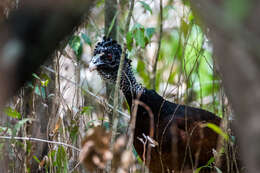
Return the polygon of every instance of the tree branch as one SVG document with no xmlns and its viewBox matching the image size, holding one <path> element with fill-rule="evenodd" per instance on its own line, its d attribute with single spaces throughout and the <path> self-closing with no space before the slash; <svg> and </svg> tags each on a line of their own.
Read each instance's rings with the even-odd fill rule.
<svg viewBox="0 0 260 173">
<path fill-rule="evenodd" d="M 156 87 L 156 75 L 157 67 L 159 56 L 161 46 L 161 42 L 163 29 L 163 13 L 162 0 L 160 0 L 160 8 L 159 23 L 159 31 L 158 46 L 156 53 L 155 60 L 153 67 L 152 75 L 151 84 L 152 82 L 152 87 L 155 91 Z"/>
<path fill-rule="evenodd" d="M 126 45 L 124 44 L 123 48 L 123 52 L 121 56 L 119 68 L 118 70 L 116 83 L 114 97 L 114 101 L 113 118 L 112 132 L 111 139 L 111 147 L 112 147 L 115 141 L 116 133 L 118 122 L 118 115 L 116 110 L 118 109 L 118 100 L 119 86 L 120 86 L 122 70 L 124 65 L 126 54 Z M 125 37 L 129 29 L 130 21 L 132 14 L 134 6 L 134 0 L 131 0 L 130 4 L 131 3 L 129 11 L 127 18 L 127 22 L 126 23 L 124 33 L 125 31 Z"/>
<path fill-rule="evenodd" d="M 33 141 L 42 142 L 54 144 L 61 145 L 71 148 L 79 152 L 81 151 L 80 149 L 69 144 L 63 143 L 64 142 L 51 141 L 37 138 L 25 137 L 20 137 L 4 136 L 0 136 L 0 139 L 5 139 L 14 140 L 12 139 L 19 140 L 24 140 Z"/>
</svg>

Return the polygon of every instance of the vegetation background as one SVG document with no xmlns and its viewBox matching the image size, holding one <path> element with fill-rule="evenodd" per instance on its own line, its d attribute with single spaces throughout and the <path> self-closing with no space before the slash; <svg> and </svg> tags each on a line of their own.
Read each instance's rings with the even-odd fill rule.
<svg viewBox="0 0 260 173">
<path fill-rule="evenodd" d="M 189 1 L 175 0 L 141 0 L 135 1 L 128 29 L 126 25 L 127 17 L 130 10 L 130 2 L 126 0 L 98 0 L 87 18 L 88 22 L 82 24 L 69 39 L 68 45 L 55 52 L 52 59 L 45 63 L 38 72 L 32 74 L 34 80 L 26 84 L 6 105 L 0 117 L 0 125 L 1 139 L 0 148 L 2 153 L 0 159 L 4 166 L 3 172 L 84 172 L 83 167 L 78 164 L 79 150 L 81 143 L 87 131 L 98 125 L 111 129 L 113 123 L 112 111 L 114 100 L 114 86 L 101 81 L 98 75 L 88 70 L 88 63 L 91 59 L 95 44 L 105 35 L 118 40 L 121 45 L 126 44 L 128 56 L 132 61 L 133 69 L 138 81 L 148 88 L 154 89 L 166 99 L 173 102 L 202 108 L 211 111 L 224 119 L 222 130 L 215 128 L 220 134 L 227 134 L 229 123 L 234 117 L 222 86 L 222 81 L 219 76 L 219 70 L 213 58 L 213 46 L 208 37 L 208 30 L 201 23 L 198 17 L 194 12 Z M 128 126 L 129 116 L 129 108 L 120 92 L 120 100 L 119 109 L 121 113 L 118 114 L 119 123 L 116 129 L 112 129 L 116 134 L 124 134 Z M 3 12 L 7 18 L 11 10 L 19 7 L 19 0 L 6 0 L 2 2 L 4 8 Z M 137 157 L 128 172 L 143 172 L 142 163 Z M 206 166 L 213 166 L 213 162 L 211 161 Z M 198 167 L 197 172 L 202 169 Z M 106 168 L 104 172 L 110 169 Z"/>
</svg>

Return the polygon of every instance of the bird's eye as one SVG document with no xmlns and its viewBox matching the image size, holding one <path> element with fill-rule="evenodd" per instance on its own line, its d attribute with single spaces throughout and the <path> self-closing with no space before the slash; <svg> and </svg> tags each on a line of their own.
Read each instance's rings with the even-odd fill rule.
<svg viewBox="0 0 260 173">
<path fill-rule="evenodd" d="M 107 56 L 108 60 L 112 60 L 112 54 L 109 53 Z"/>
</svg>

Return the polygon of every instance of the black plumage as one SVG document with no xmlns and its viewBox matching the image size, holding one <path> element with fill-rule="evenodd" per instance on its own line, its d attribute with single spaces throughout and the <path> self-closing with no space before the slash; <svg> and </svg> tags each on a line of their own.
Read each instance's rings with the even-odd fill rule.
<svg viewBox="0 0 260 173">
<path fill-rule="evenodd" d="M 140 139 L 143 135 L 150 136 L 154 141 L 155 146 L 151 147 L 150 164 L 148 166 L 152 173 L 156 173 L 172 171 L 179 172 L 183 169 L 192 171 L 192 168 L 200 167 L 206 164 L 213 155 L 212 150 L 216 148 L 218 135 L 210 129 L 202 125 L 203 123 L 208 122 L 219 125 L 221 119 L 212 113 L 204 110 L 183 105 L 181 105 L 169 102 L 159 95 L 153 90 L 149 90 L 143 87 L 136 81 L 131 68 L 131 61 L 126 57 L 120 83 L 120 88 L 133 112 L 133 104 L 136 99 L 141 103 L 138 107 L 136 117 L 136 123 L 134 137 L 134 147 L 141 158 L 143 158 L 144 147 Z M 94 52 L 94 56 L 89 67 L 92 70 L 96 69 L 104 80 L 115 83 L 121 55 L 122 51 L 121 47 L 114 41 L 110 39 L 105 38 L 97 44 Z M 148 109 L 152 111 L 150 114 Z M 150 133 L 152 129 L 154 133 Z M 153 117 L 151 122 L 151 116 Z"/>
</svg>

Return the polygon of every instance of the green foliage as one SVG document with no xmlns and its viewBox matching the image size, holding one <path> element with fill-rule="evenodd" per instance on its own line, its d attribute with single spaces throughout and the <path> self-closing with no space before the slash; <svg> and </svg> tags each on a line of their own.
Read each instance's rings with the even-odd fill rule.
<svg viewBox="0 0 260 173">
<path fill-rule="evenodd" d="M 126 37 L 126 45 L 128 50 L 131 51 L 132 50 L 133 38 L 132 32 L 127 32 Z"/>
<path fill-rule="evenodd" d="M 104 4 L 104 0 L 98 0 L 96 3 L 97 7 L 99 7 Z"/>
<path fill-rule="evenodd" d="M 151 8 L 146 2 L 142 1 L 137 1 L 142 4 L 142 5 L 145 10 L 150 12 L 151 15 L 152 13 L 152 9 Z"/>
<path fill-rule="evenodd" d="M 91 106 L 86 106 L 82 108 L 81 114 L 85 114 L 89 115 L 94 108 Z"/>
<path fill-rule="evenodd" d="M 212 123 L 206 123 L 205 126 L 211 129 L 221 136 L 227 141 L 229 140 L 229 136 L 224 132 L 223 131 L 220 127 Z"/>
<path fill-rule="evenodd" d="M 85 33 L 81 33 L 81 36 L 85 43 L 89 45 L 90 47 L 92 45 L 92 41 L 91 40 Z"/>
<path fill-rule="evenodd" d="M 113 18 L 112 22 L 111 22 L 108 30 L 106 34 L 106 38 L 107 37 L 109 36 L 111 31 L 115 24 L 116 18 L 117 20 L 118 13 L 118 11 Z"/>
<path fill-rule="evenodd" d="M 44 87 L 40 86 L 39 88 L 39 86 L 35 86 L 35 91 L 34 89 L 35 94 L 44 98 L 46 98 L 46 95 Z"/>
<path fill-rule="evenodd" d="M 41 76 L 40 78 L 37 74 L 33 73 L 32 75 L 35 79 L 40 81 L 42 87 L 47 87 L 49 83 L 50 79 L 51 80 L 49 76 L 45 73 L 43 73 L 39 76 Z"/>
<path fill-rule="evenodd" d="M 196 169 L 194 173 L 198 173 L 204 168 L 211 168 L 212 166 L 211 167 L 212 163 L 216 160 L 215 159 L 214 157 L 211 157 L 209 161 L 208 160 L 207 164 Z"/>
<path fill-rule="evenodd" d="M 169 70 L 174 62 L 174 64 L 180 64 L 179 63 L 179 62 L 175 60 L 181 60 L 183 46 L 182 46 L 178 30 L 174 30 L 169 33 L 163 35 L 161 42 L 161 49 L 159 55 L 159 63 L 163 63 L 163 67 L 162 65 L 160 68 L 156 68 L 158 69 L 156 75 L 156 89 L 158 89 L 159 85 L 163 82 L 167 82 L 170 84 L 174 85 L 176 84 L 176 80 L 177 75 L 181 73 L 181 68 L 177 65 L 176 66 L 173 71 L 169 72 Z M 167 81 L 163 81 L 162 79 L 162 75 L 164 74 L 166 73 L 168 74 L 168 78 Z"/>
<path fill-rule="evenodd" d="M 26 150 L 26 152 L 29 154 L 31 154 L 32 150 L 33 152 L 32 148 L 33 150 L 31 141 L 26 141 L 26 147 L 27 145 Z"/>
<path fill-rule="evenodd" d="M 69 46 L 71 47 L 74 52 L 76 56 L 78 61 L 80 60 L 83 52 L 83 44 L 80 37 L 76 35 L 72 36 L 72 37 L 69 42 Z"/>
<path fill-rule="evenodd" d="M 33 119 L 29 118 L 25 118 L 21 120 L 16 123 L 12 129 L 12 135 L 15 136 L 19 131 L 24 124 L 29 121 L 33 121 Z"/>
<path fill-rule="evenodd" d="M 222 173 L 222 172 L 218 167 L 214 166 L 214 167 L 217 172 L 218 173 Z"/>
<path fill-rule="evenodd" d="M 68 160 L 66 150 L 63 148 L 65 147 L 59 146 L 57 151 L 53 151 L 51 152 L 51 156 L 54 162 L 53 161 L 53 166 L 55 166 L 57 170 L 57 173 L 67 173 L 69 169 L 68 164 Z"/>
<path fill-rule="evenodd" d="M 108 121 L 104 121 L 103 124 L 103 128 L 104 126 L 106 130 L 110 130 L 110 123 Z"/>
<path fill-rule="evenodd" d="M 58 150 L 51 150 L 53 151 L 49 152 L 48 157 L 51 158 L 52 162 L 52 165 L 49 166 L 54 166 L 52 167 L 56 168 L 56 171 L 54 172 L 61 173 L 67 173 L 69 169 L 68 164 L 68 160 L 66 150 L 65 151 L 64 147 L 60 146 L 59 145 Z"/>
<path fill-rule="evenodd" d="M 8 107 L 4 109 L 5 114 L 10 117 L 14 118 L 19 119 L 21 118 L 21 114 L 14 109 L 10 107 Z"/>
<path fill-rule="evenodd" d="M 33 156 L 33 159 L 39 164 L 40 164 L 40 160 L 35 156 Z"/>
<path fill-rule="evenodd" d="M 72 144 L 76 144 L 76 142 L 78 138 L 79 128 L 79 126 L 77 122 L 78 121 L 72 120 L 71 124 L 68 128 L 69 133 L 71 141 L 72 141 Z"/>
<path fill-rule="evenodd" d="M 131 31 L 128 32 L 126 36 L 126 44 L 129 51 L 133 50 L 132 49 L 133 41 L 135 41 L 137 47 L 138 46 L 139 46 L 144 49 L 148 43 L 152 40 L 151 39 L 155 32 L 155 28 L 151 27 L 146 28 L 140 24 L 138 23 L 136 24 L 135 24 L 131 30 Z"/>
<path fill-rule="evenodd" d="M 136 42 L 136 44 L 142 48 L 145 48 L 145 36 L 144 31 L 145 31 L 143 27 L 139 27 L 135 29 L 133 33 L 134 38 Z"/>
<path fill-rule="evenodd" d="M 34 89 L 34 93 L 39 96 L 45 99 L 47 98 L 46 91 L 46 87 L 48 87 L 49 83 L 51 80 L 51 78 L 45 73 L 41 73 L 39 77 L 37 74 L 33 73 L 32 76 L 41 83 L 39 84 L 41 85 L 32 86 L 34 85 L 30 84 L 30 87 Z"/>
<path fill-rule="evenodd" d="M 36 79 L 41 80 L 39 76 L 35 73 L 33 73 L 32 76 Z"/>
<path fill-rule="evenodd" d="M 183 19 L 181 19 L 181 22 L 180 29 L 184 35 L 184 38 L 187 38 L 189 31 L 191 28 L 189 24 Z"/>
<path fill-rule="evenodd" d="M 149 42 L 150 42 L 152 36 L 153 36 L 155 32 L 155 28 L 151 27 L 149 28 L 145 28 L 145 35 Z"/>
<path fill-rule="evenodd" d="M 171 62 L 172 63 L 175 58 L 179 58 L 179 60 L 181 60 L 182 54 L 183 44 L 182 46 L 180 35 L 178 30 L 173 30 L 169 35 L 167 34 L 164 35 L 162 39 L 161 46 L 161 50 L 159 56 L 159 60 L 166 63 L 163 63 L 167 66 L 169 66 Z M 180 72 L 179 70 L 178 72 Z"/>
<path fill-rule="evenodd" d="M 137 69 L 137 71 L 142 79 L 143 79 L 143 82 L 145 86 L 149 87 L 150 83 L 150 79 L 148 74 L 145 70 L 145 64 L 142 60 L 138 60 Z"/>
</svg>

